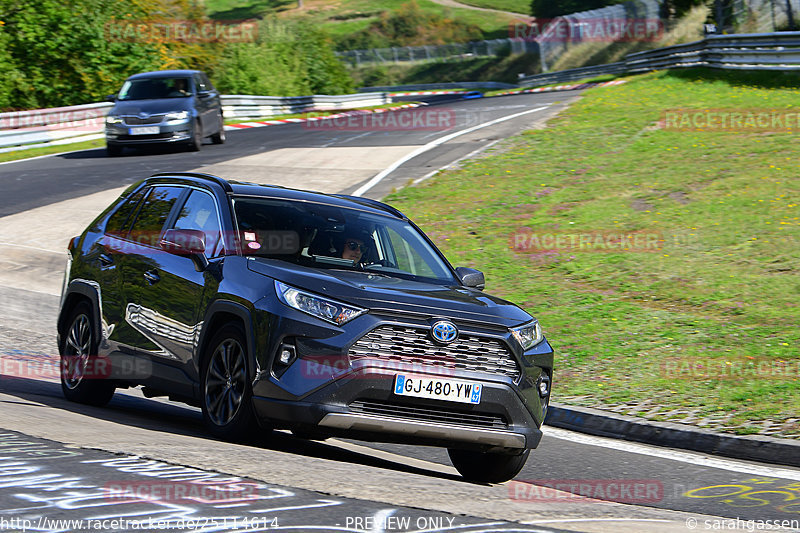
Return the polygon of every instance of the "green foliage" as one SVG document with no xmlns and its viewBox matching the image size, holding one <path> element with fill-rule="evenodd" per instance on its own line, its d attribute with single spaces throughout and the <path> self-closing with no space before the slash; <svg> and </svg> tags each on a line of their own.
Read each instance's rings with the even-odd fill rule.
<svg viewBox="0 0 800 533">
<path fill-rule="evenodd" d="M 238 88 L 240 92 L 267 93 L 293 95 L 320 92 L 347 92 L 352 84 L 348 74 L 333 53 L 331 45 L 323 35 L 300 22 L 288 24 L 269 21 L 263 24 L 257 42 L 228 44 L 218 41 L 195 43 L 152 31 L 159 22 L 189 21 L 199 23 L 205 22 L 197 3 L 183 0 L 0 0 L 0 110 L 42 108 L 95 102 L 118 90 L 125 78 L 138 72 L 178 68 L 194 68 L 208 71 L 216 83 L 218 71 L 224 73 L 224 83 L 217 83 L 222 87 Z M 143 22 L 151 33 L 141 36 L 131 29 Z"/>
<path fill-rule="evenodd" d="M 551 18 L 577 12 L 602 8 L 619 2 L 611 0 L 559 0 L 557 3 L 552 0 L 531 0 L 531 12 L 534 17 Z"/>
<path fill-rule="evenodd" d="M 412 0 L 394 11 L 384 11 L 378 20 L 374 21 L 366 28 L 340 39 L 336 47 L 343 50 L 377 48 L 399 46 L 434 45 L 456 42 L 465 42 L 483 39 L 483 33 L 477 25 L 468 23 L 434 12 L 423 11 L 416 1 Z"/>
<path fill-rule="evenodd" d="M 344 67 L 335 55 L 327 37 L 301 21 L 282 21 L 270 18 L 260 22 L 257 42 L 231 45 L 225 49 L 214 73 L 218 87 L 222 92 L 234 94 L 293 95 L 320 94 L 340 94 L 352 91 L 352 80 Z"/>
</svg>

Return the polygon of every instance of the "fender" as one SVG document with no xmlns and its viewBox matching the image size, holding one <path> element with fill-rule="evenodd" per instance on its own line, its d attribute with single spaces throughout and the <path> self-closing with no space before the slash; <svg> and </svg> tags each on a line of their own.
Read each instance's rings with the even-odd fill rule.
<svg viewBox="0 0 800 533">
<path fill-rule="evenodd" d="M 60 351 L 62 340 L 62 335 L 69 312 L 71 308 L 65 305 L 73 295 L 79 295 L 89 300 L 92 308 L 95 331 L 99 332 L 103 339 L 107 338 L 106 331 L 102 326 L 102 299 L 100 286 L 97 281 L 77 278 L 71 281 L 64 292 L 62 299 L 63 301 L 59 313 L 57 321 L 57 340 Z"/>
<path fill-rule="evenodd" d="M 231 314 L 240 319 L 244 327 L 247 347 L 249 355 L 247 359 L 247 369 L 249 378 L 254 380 L 260 371 L 256 358 L 256 347 L 253 333 L 254 327 L 252 313 L 248 308 L 241 304 L 228 300 L 216 300 L 207 309 L 204 317 L 203 324 L 195 350 L 193 361 L 198 378 L 201 374 L 200 361 L 203 352 L 214 333 L 207 325 L 213 324 L 216 316 L 220 314 Z M 196 398 L 201 399 L 201 384 L 199 380 L 194 383 L 194 394 Z"/>
</svg>

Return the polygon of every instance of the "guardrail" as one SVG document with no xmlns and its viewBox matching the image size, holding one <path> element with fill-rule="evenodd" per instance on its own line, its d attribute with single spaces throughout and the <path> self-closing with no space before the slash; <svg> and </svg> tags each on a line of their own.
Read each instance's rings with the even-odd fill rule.
<svg viewBox="0 0 800 533">
<path fill-rule="evenodd" d="M 489 89 L 508 89 L 517 88 L 518 86 L 514 84 L 499 82 L 485 81 L 487 82 L 455 82 L 439 83 L 387 86 L 381 86 L 363 87 L 358 89 L 358 93 L 383 92 L 420 91 L 458 89 L 478 89 L 482 88 Z"/>
<path fill-rule="evenodd" d="M 775 33 L 718 35 L 709 36 L 700 41 L 630 54 L 626 56 L 624 61 L 614 63 L 540 74 L 522 78 L 519 83 L 523 86 L 534 86 L 571 81 L 607 74 L 637 73 L 663 69 L 693 67 L 706 67 L 726 69 L 771 70 L 791 71 L 800 69 L 800 32 L 779 32 Z"/>
<path fill-rule="evenodd" d="M 100 138 L 104 130 L 105 116 L 114 104 L 103 102 L 83 105 L 36 110 L 0 113 L 0 147 L 11 147 L 35 144 L 60 143 L 82 138 L 91 139 Z M 221 95 L 223 113 L 226 118 L 249 119 L 296 113 L 344 109 L 382 105 L 391 102 L 391 97 L 384 93 L 359 93 L 348 95 L 321 95 L 289 97 L 236 95 Z"/>
</svg>

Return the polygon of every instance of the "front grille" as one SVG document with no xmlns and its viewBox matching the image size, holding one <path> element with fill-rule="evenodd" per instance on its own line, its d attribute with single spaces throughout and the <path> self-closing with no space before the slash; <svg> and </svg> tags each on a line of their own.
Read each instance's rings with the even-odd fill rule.
<svg viewBox="0 0 800 533">
<path fill-rule="evenodd" d="M 426 407 L 414 407 L 402 404 L 371 400 L 355 400 L 348 406 L 353 412 L 426 422 L 476 427 L 488 429 L 508 429 L 508 424 L 504 417 L 492 414 L 484 414 L 451 410 L 447 409 Z"/>
<path fill-rule="evenodd" d="M 122 117 L 126 125 L 151 125 L 160 124 L 163 120 L 165 116 L 164 114 L 159 114 L 157 115 L 153 115 L 145 118 L 141 118 L 137 116 L 126 116 Z"/>
<path fill-rule="evenodd" d="M 350 349 L 349 354 L 350 359 L 374 358 L 411 364 L 462 370 L 507 376 L 516 382 L 521 374 L 520 369 L 506 345 L 500 340 L 461 333 L 455 342 L 444 346 L 437 344 L 429 337 L 427 328 L 421 328 L 389 325 L 376 328 L 357 341 Z"/>
</svg>

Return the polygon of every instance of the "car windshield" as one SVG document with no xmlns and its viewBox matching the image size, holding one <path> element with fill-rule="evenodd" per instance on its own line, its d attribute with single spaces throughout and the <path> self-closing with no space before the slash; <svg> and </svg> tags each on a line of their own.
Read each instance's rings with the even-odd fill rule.
<svg viewBox="0 0 800 533">
<path fill-rule="evenodd" d="M 441 284 L 457 283 L 451 270 L 446 263 L 416 228 L 404 220 L 331 205 L 280 199 L 237 197 L 234 201 L 234 208 L 244 255 L 264 257 L 325 269 L 361 270 L 416 281 Z"/>
<path fill-rule="evenodd" d="M 138 100 L 172 98 L 182 98 L 191 96 L 191 87 L 189 78 L 184 77 L 166 78 L 160 77 L 158 78 L 147 78 L 143 79 L 127 80 L 124 84 L 118 96 L 118 100 Z"/>
</svg>

